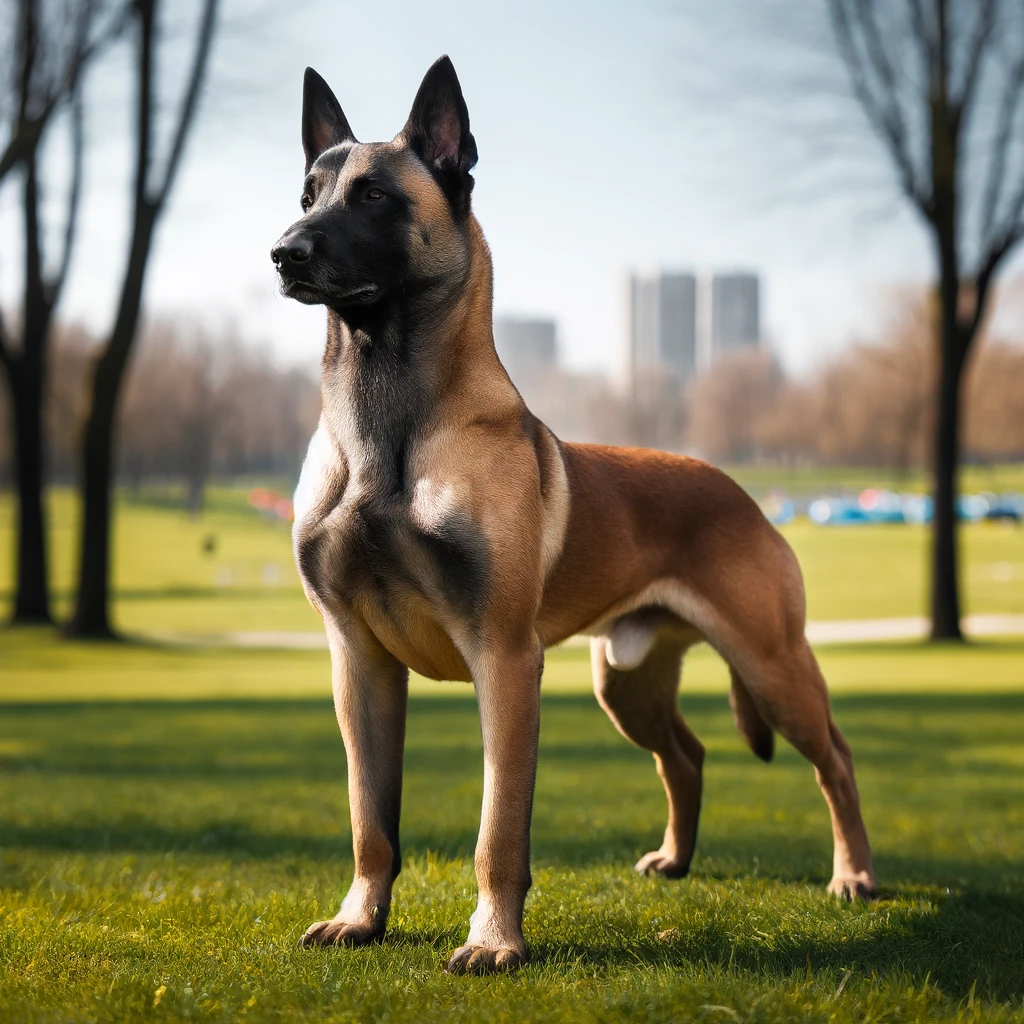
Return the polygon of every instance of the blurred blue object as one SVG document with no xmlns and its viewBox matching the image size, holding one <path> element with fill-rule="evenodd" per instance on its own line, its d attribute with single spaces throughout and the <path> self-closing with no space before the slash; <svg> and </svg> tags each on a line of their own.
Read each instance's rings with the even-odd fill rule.
<svg viewBox="0 0 1024 1024">
<path fill-rule="evenodd" d="M 957 514 L 959 519 L 963 521 L 976 522 L 986 518 L 990 507 L 988 499 L 983 495 L 960 495 L 957 500 Z"/>
<path fill-rule="evenodd" d="M 836 496 L 821 497 L 810 504 L 808 511 L 809 519 L 820 525 L 838 525 L 886 523 L 930 524 L 933 518 L 934 510 L 933 499 L 929 495 L 906 493 L 900 495 L 890 491 L 869 489 L 862 492 L 857 500 Z M 991 493 L 958 496 L 956 504 L 958 520 L 969 522 L 992 520 L 1019 522 L 1024 521 L 1024 494 L 1009 492 L 998 496 Z"/>
<path fill-rule="evenodd" d="M 820 525 L 843 525 L 868 523 L 872 521 L 868 513 L 863 510 L 857 503 L 849 499 L 833 497 L 819 499 L 811 503 L 808 510 L 808 514 L 811 520 Z"/>
<path fill-rule="evenodd" d="M 795 518 L 796 510 L 793 501 L 780 492 L 771 492 L 760 505 L 764 515 L 773 525 L 780 526 L 791 522 Z"/>
<path fill-rule="evenodd" d="M 905 522 L 915 524 L 926 524 L 932 522 L 933 512 L 933 500 L 929 495 L 909 494 L 901 494 L 901 506 Z"/>
<path fill-rule="evenodd" d="M 1016 492 L 1008 492 L 998 496 L 992 496 L 989 501 L 989 507 L 986 518 L 993 521 L 1004 521 L 1021 522 L 1024 518 L 1024 496 Z"/>
</svg>

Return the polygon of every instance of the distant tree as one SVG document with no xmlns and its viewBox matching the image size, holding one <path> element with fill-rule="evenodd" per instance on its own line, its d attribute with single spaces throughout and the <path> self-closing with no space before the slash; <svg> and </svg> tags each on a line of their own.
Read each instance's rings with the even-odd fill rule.
<svg viewBox="0 0 1024 1024">
<path fill-rule="evenodd" d="M 43 493 L 45 473 L 45 435 L 43 411 L 52 319 L 65 282 L 72 254 L 82 186 L 84 135 L 81 91 L 86 68 L 118 33 L 123 22 L 123 7 L 98 0 L 71 0 L 62 4 L 43 0 L 19 0 L 3 5 L 2 21 L 13 28 L 3 48 L 7 71 L 0 80 L 0 109 L 4 132 L 0 160 L 0 184 L 9 175 L 20 173 L 23 226 L 23 301 L 16 333 L 0 316 L 0 359 L 11 397 L 9 408 L 18 510 L 16 536 L 17 560 L 13 621 L 21 623 L 50 623 Z M 50 129 L 66 112 L 70 135 L 71 169 L 68 178 L 61 249 L 55 259 L 46 260 L 42 208 L 44 181 L 41 150 Z"/>
<path fill-rule="evenodd" d="M 108 340 L 96 362 L 92 380 L 90 410 L 85 426 L 82 454 L 82 518 L 77 594 L 74 615 L 66 630 L 71 636 L 100 638 L 113 636 L 109 615 L 110 541 L 114 468 L 114 433 L 119 395 L 138 326 L 147 266 L 157 224 L 171 193 L 195 117 L 215 31 L 218 0 L 203 0 L 183 96 L 173 122 L 166 156 L 160 159 L 155 142 L 158 101 L 156 57 L 160 39 L 159 0 L 132 0 L 132 23 L 134 30 L 136 118 L 134 132 L 134 177 L 127 263 L 114 321 Z"/>
<path fill-rule="evenodd" d="M 968 398 L 965 449 L 974 460 L 985 462 L 1024 460 L 1024 345 L 994 339 L 985 341 L 968 371 L 966 387 Z"/>
<path fill-rule="evenodd" d="M 926 295 L 909 294 L 898 297 L 892 321 L 880 338 L 858 342 L 823 365 L 812 382 L 817 412 L 810 418 L 816 425 L 817 455 L 821 462 L 837 465 L 857 465 L 892 468 L 904 475 L 923 464 L 926 447 L 925 432 L 930 423 L 934 389 L 934 368 L 929 345 L 933 331 L 932 303 Z"/>
<path fill-rule="evenodd" d="M 963 374 L 990 302 L 993 281 L 1024 233 L 1024 4 L 1010 0 L 828 0 L 834 32 L 857 99 L 892 160 L 902 190 L 932 235 L 938 274 L 938 369 L 932 450 L 935 494 L 931 597 L 932 639 L 962 640 L 955 499 L 961 445 Z"/>
<path fill-rule="evenodd" d="M 725 355 L 705 374 L 697 378 L 689 392 L 689 422 L 688 439 L 694 448 L 710 459 L 725 462 L 743 462 L 767 453 L 763 441 L 764 424 L 776 405 L 782 381 L 781 370 L 771 353 L 765 349 L 739 350 Z"/>
</svg>

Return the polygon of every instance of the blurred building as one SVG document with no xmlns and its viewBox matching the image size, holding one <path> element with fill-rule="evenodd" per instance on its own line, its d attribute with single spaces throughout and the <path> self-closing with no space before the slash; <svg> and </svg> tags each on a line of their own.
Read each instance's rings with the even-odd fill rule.
<svg viewBox="0 0 1024 1024">
<path fill-rule="evenodd" d="M 694 274 L 660 272 L 653 275 L 631 275 L 629 279 L 629 334 L 628 367 L 631 384 L 635 386 L 639 380 L 659 378 L 667 379 L 682 387 L 695 375 L 697 368 L 697 284 Z"/>
<path fill-rule="evenodd" d="M 714 363 L 724 353 L 743 348 L 757 348 L 760 343 L 760 283 L 758 275 L 753 273 L 714 274 L 711 281 L 710 322 L 710 364 Z"/>
<path fill-rule="evenodd" d="M 494 339 L 499 358 L 520 391 L 529 391 L 537 380 L 544 374 L 557 366 L 556 325 L 554 319 L 499 316 L 494 319 Z"/>
</svg>

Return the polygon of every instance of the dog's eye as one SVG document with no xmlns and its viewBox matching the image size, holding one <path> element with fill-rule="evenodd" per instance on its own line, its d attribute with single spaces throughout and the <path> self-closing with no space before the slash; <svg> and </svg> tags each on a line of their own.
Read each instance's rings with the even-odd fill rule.
<svg viewBox="0 0 1024 1024">
<path fill-rule="evenodd" d="M 384 191 L 378 188 L 369 188 L 366 193 L 366 198 L 375 201 L 385 198 L 385 194 Z"/>
<path fill-rule="evenodd" d="M 307 212 L 313 204 L 313 198 L 307 193 L 305 193 L 301 196 L 300 203 L 303 212 Z"/>
</svg>

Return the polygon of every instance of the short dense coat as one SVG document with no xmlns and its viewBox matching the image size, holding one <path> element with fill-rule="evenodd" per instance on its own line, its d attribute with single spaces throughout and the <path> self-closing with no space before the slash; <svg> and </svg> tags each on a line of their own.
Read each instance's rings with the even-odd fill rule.
<svg viewBox="0 0 1024 1024">
<path fill-rule="evenodd" d="M 800 570 L 790 548 L 744 492 L 721 472 L 697 460 L 644 450 L 562 443 L 528 411 L 496 356 L 492 334 L 492 279 L 490 254 L 470 205 L 476 147 L 455 69 L 445 56 L 428 70 L 404 129 L 389 143 L 359 144 L 330 88 L 310 68 L 305 77 L 302 128 L 306 165 L 301 217 L 272 250 L 285 295 L 328 307 L 322 414 L 296 490 L 294 546 L 305 592 L 323 618 L 331 648 L 334 698 L 347 757 L 356 876 L 336 918 L 309 927 L 302 944 L 361 944 L 382 936 L 400 863 L 399 826 L 408 669 L 435 678 L 474 682 L 484 739 L 484 799 L 476 859 L 479 899 L 465 944 L 452 955 L 448 969 L 462 973 L 509 969 L 527 960 L 521 917 L 530 882 L 529 837 L 536 763 L 543 650 L 575 634 L 590 634 L 595 692 L 619 732 L 653 753 L 668 798 L 669 821 L 661 847 L 641 859 L 636 868 L 678 878 L 688 870 L 696 839 L 704 749 L 676 708 L 680 669 L 685 649 L 706 639 L 730 665 L 735 721 L 756 755 L 768 761 L 776 729 L 812 762 L 832 816 L 835 850 L 831 891 L 849 898 L 873 894 L 876 885 L 848 747 L 830 716 L 827 690 L 804 634 L 805 604 Z"/>
</svg>

